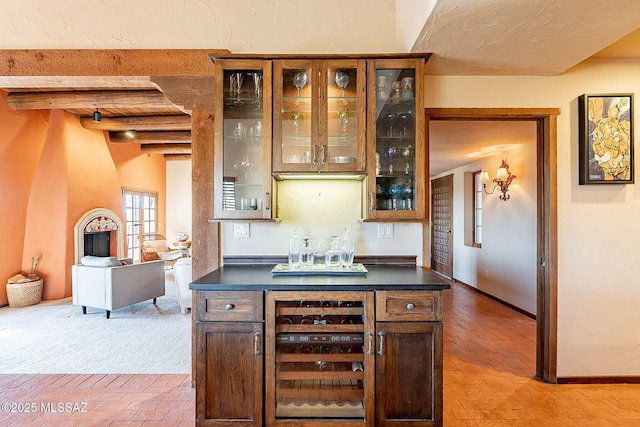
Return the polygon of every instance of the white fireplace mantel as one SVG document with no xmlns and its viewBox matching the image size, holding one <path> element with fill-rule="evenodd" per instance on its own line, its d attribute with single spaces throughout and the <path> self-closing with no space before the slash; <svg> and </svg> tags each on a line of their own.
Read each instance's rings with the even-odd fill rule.
<svg viewBox="0 0 640 427">
<path fill-rule="evenodd" d="M 74 248 L 74 261 L 76 265 L 84 255 L 84 235 L 86 232 L 107 231 L 116 231 L 116 236 L 117 258 L 124 258 L 124 224 L 115 212 L 105 208 L 96 208 L 87 212 L 79 219 L 74 228 L 74 239 L 75 243 Z"/>
</svg>

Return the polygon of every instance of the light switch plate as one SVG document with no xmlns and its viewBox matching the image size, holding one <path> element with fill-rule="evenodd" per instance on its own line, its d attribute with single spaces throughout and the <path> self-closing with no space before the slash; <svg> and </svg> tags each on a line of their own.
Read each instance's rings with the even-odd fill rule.
<svg viewBox="0 0 640 427">
<path fill-rule="evenodd" d="M 380 239 L 392 239 L 393 237 L 393 224 L 391 223 L 378 223 L 377 226 L 378 226 L 377 231 L 377 237 Z"/>
<path fill-rule="evenodd" d="M 234 223 L 234 238 L 238 239 L 241 238 L 249 238 L 250 236 L 250 230 L 249 223 Z"/>
</svg>

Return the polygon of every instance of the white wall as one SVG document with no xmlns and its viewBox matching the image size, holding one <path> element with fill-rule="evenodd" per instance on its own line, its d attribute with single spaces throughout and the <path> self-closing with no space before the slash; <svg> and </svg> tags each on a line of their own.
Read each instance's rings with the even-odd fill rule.
<svg viewBox="0 0 640 427">
<path fill-rule="evenodd" d="M 640 193 L 637 185 L 578 186 L 578 156 L 577 97 L 584 93 L 640 93 L 640 62 L 591 60 L 557 77 L 426 76 L 426 107 L 550 107 L 563 109 L 558 121 L 558 238 L 559 254 L 558 313 L 558 376 L 640 376 L 640 316 L 638 308 L 640 285 L 637 269 L 640 265 L 640 220 Z M 395 39 L 394 0 L 327 0 L 322 2 L 281 0 L 258 2 L 251 0 L 179 0 L 160 4 L 153 0 L 96 2 L 26 0 L 0 2 L 0 49 L 93 48 L 101 49 L 170 48 L 228 48 L 234 52 L 257 53 L 392 52 L 401 49 Z M 634 118 L 637 124 L 640 116 L 636 108 Z"/>
<path fill-rule="evenodd" d="M 172 242 L 179 232 L 186 232 L 193 237 L 192 226 L 192 182 L 191 178 L 192 172 L 191 168 L 192 164 L 191 160 L 174 160 L 166 162 L 166 233 L 166 237 Z"/>
<path fill-rule="evenodd" d="M 434 178 L 453 174 L 454 193 L 453 198 L 453 277 L 458 280 L 533 314 L 536 314 L 537 223 L 536 188 L 536 123 L 531 121 L 531 135 L 528 143 L 510 145 L 510 150 L 499 155 L 486 158 L 441 174 Z M 492 195 L 483 194 L 483 227 L 481 247 L 465 246 L 465 172 L 488 171 L 493 179 L 503 159 L 507 162 L 511 171 L 516 177 L 509 188 L 510 199 L 505 202 L 499 199 L 501 193 L 497 190 Z M 472 182 L 468 182 L 470 187 L 467 191 L 473 191 Z M 487 184 L 487 190 L 491 192 L 492 186 Z"/>
</svg>

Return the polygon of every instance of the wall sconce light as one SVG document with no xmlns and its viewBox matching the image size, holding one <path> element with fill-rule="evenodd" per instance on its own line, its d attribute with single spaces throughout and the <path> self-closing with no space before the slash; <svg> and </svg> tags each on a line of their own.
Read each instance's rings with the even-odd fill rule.
<svg viewBox="0 0 640 427">
<path fill-rule="evenodd" d="M 506 201 L 511 197 L 506 194 L 511 183 L 511 181 L 517 177 L 509 172 L 509 167 L 503 159 L 502 164 L 498 169 L 496 178 L 492 180 L 497 184 L 493 188 L 490 193 L 486 189 L 487 183 L 491 182 L 490 181 L 489 172 L 482 171 L 480 175 L 480 179 L 483 184 L 483 189 L 486 194 L 492 194 L 499 187 L 502 194 L 500 197 L 501 200 Z"/>
<path fill-rule="evenodd" d="M 102 119 L 101 113 L 100 113 L 98 108 L 97 107 L 95 111 L 93 114 L 93 121 L 97 123 L 101 122 L 101 117 Z"/>
</svg>

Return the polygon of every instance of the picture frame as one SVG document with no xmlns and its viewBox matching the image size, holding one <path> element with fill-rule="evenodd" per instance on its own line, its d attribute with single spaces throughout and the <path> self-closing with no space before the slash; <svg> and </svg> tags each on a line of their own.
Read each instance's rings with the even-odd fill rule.
<svg viewBox="0 0 640 427">
<path fill-rule="evenodd" d="M 627 184 L 634 183 L 633 142 L 633 94 L 585 94 L 578 97 L 579 115 L 579 184 Z"/>
</svg>

